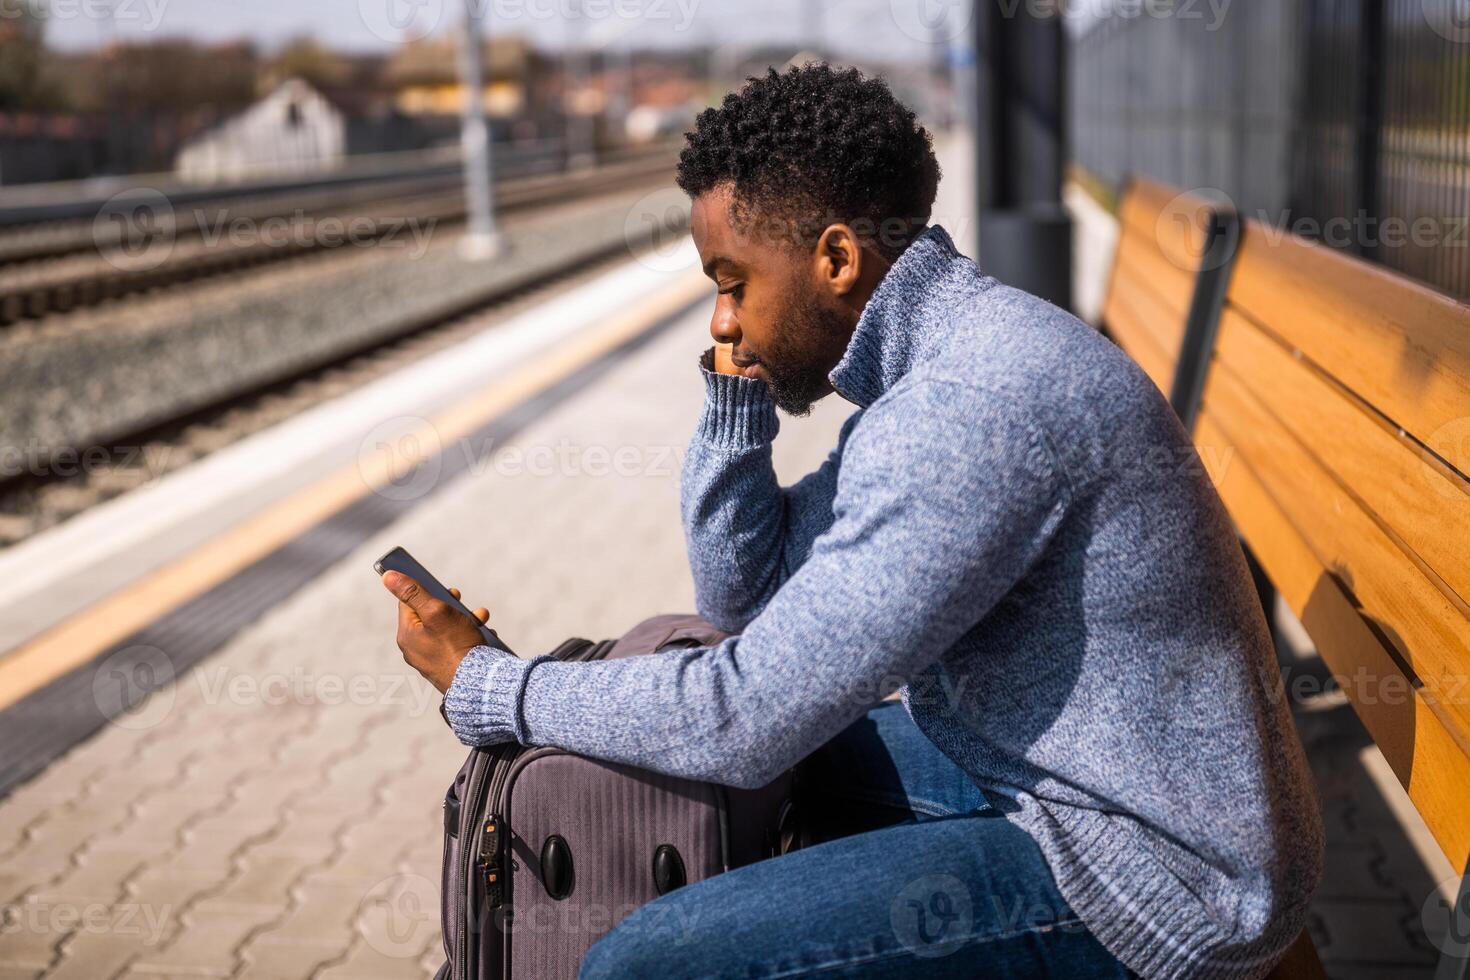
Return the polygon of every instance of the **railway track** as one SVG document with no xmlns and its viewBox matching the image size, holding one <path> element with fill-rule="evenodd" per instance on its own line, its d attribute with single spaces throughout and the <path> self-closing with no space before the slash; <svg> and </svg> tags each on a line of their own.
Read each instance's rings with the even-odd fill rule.
<svg viewBox="0 0 1470 980">
<path fill-rule="evenodd" d="M 168 173 L 99 177 L 55 183 L 0 187 L 0 253 L 23 239 L 43 248 L 49 235 L 59 229 L 87 227 L 110 200 L 145 188 L 157 193 L 177 208 L 233 202 L 248 203 L 296 194 L 322 197 L 332 194 L 363 192 L 435 178 L 458 181 L 462 177 L 461 160 L 456 146 L 431 149 L 348 157 L 340 168 L 311 175 L 264 175 L 209 184 L 187 183 Z M 563 171 L 566 151 L 558 140 L 541 140 L 528 143 L 516 143 L 501 149 L 496 159 L 496 174 L 503 179 Z M 657 149 L 652 146 L 611 151 L 611 158 L 627 158 Z"/>
<path fill-rule="evenodd" d="M 179 238 L 201 232 L 200 223 L 189 219 L 201 213 L 210 227 L 222 216 L 261 219 L 304 211 L 313 212 L 435 189 L 462 186 L 462 169 L 456 154 L 414 154 L 411 161 L 395 161 L 391 167 L 365 168 L 360 164 L 344 171 L 307 179 L 268 181 L 212 187 L 180 187 L 166 175 L 142 175 L 125 181 L 117 178 L 48 187 L 43 200 L 27 203 L 28 188 L 0 188 L 0 266 L 105 248 L 118 242 L 122 226 L 106 221 L 107 215 L 142 197 L 161 206 L 172 217 L 180 219 L 175 229 Z M 496 160 L 497 183 L 564 173 L 561 149 L 538 145 L 506 152 Z M 669 153 L 670 143 L 614 151 L 604 156 L 603 164 L 623 163 Z"/>
<path fill-rule="evenodd" d="M 175 220 L 174 232 L 180 239 L 201 233 L 222 218 L 246 217 L 257 221 L 302 210 L 341 208 L 437 187 L 447 188 L 458 186 L 461 179 L 454 173 L 436 173 L 431 170 L 417 175 L 406 175 L 362 185 L 273 192 L 169 206 Z M 0 267 L 55 258 L 117 246 L 122 228 L 98 219 L 96 214 L 88 218 L 71 218 L 14 226 L 0 225 Z M 152 195 L 143 184 L 122 197 Z M 206 219 L 204 223 L 189 220 L 198 216 Z M 161 193 L 156 200 L 168 201 Z"/>
<path fill-rule="evenodd" d="M 346 246 L 364 246 L 464 220 L 463 194 L 455 184 L 441 180 L 439 190 L 421 190 L 383 199 L 379 188 L 375 199 L 362 189 L 334 197 L 331 207 L 298 195 L 283 209 L 281 200 L 193 208 L 180 215 L 170 209 L 140 240 L 93 242 L 91 249 L 66 251 L 57 258 L 0 264 L 0 326 L 96 305 L 132 294 L 173 287 L 292 259 L 309 252 Z M 497 188 L 498 206 L 507 213 L 633 187 L 671 170 L 675 156 L 663 150 L 619 163 L 571 174 L 547 174 L 502 181 Z"/>
<path fill-rule="evenodd" d="M 397 322 L 392 336 L 368 342 L 300 370 L 205 404 L 164 422 L 108 439 L 105 444 L 64 448 L 58 456 L 87 463 L 68 467 L 51 464 L 28 472 L 0 471 L 0 548 L 13 544 L 102 502 L 188 464 L 213 451 L 460 340 L 627 259 L 630 250 L 657 246 L 666 232 L 684 230 L 688 216 L 665 220 L 663 227 L 643 226 L 616 239 L 597 240 L 544 263 L 538 271 L 509 285 L 486 288 L 448 304 L 427 304 Z M 557 182 L 548 179 L 543 187 L 506 188 L 506 201 L 519 197 L 519 207 L 546 200 Z M 584 180 L 589 196 L 597 184 L 590 174 Z M 644 172 L 641 183 L 650 184 L 650 175 Z M 567 201 L 565 189 L 554 200 Z M 615 189 L 629 190 L 626 182 Z"/>
</svg>

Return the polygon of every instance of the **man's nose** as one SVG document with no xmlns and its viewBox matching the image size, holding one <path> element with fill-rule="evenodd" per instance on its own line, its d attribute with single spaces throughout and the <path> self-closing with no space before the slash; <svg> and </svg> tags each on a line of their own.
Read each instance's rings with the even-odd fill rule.
<svg viewBox="0 0 1470 980">
<path fill-rule="evenodd" d="M 739 343 L 741 335 L 737 319 L 728 308 L 721 297 L 717 305 L 711 321 L 710 332 L 716 343 L 735 345 Z"/>
</svg>

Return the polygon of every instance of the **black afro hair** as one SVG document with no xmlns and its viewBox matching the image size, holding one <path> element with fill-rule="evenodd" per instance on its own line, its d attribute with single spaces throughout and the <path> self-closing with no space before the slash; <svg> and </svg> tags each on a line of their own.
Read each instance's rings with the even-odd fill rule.
<svg viewBox="0 0 1470 980">
<path fill-rule="evenodd" d="M 847 223 L 892 261 L 928 225 L 941 174 L 930 135 L 881 79 L 866 77 L 860 70 L 813 63 L 748 79 L 744 89 L 726 96 L 721 106 L 701 113 L 681 155 L 677 183 L 692 199 L 725 183 L 733 183 L 736 221 L 789 231 L 795 242 L 810 245 L 833 222 Z"/>
</svg>

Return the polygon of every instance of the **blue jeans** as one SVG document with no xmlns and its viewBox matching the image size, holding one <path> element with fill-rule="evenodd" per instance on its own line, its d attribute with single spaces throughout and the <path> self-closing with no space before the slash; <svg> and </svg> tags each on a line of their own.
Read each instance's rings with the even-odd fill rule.
<svg viewBox="0 0 1470 980">
<path fill-rule="evenodd" d="M 916 728 L 900 704 L 879 706 L 814 755 L 804 766 L 800 802 L 820 843 L 675 890 L 631 914 L 587 953 L 580 978 L 782 978 L 811 976 L 865 978 L 1126 978 L 1129 974 L 1086 929 L 1063 900 L 1035 842 L 989 807 L 982 792 Z"/>
</svg>

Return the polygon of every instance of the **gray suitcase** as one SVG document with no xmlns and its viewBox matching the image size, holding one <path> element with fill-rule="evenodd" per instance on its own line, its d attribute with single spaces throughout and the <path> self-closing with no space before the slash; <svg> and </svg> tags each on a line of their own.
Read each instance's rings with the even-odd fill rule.
<svg viewBox="0 0 1470 980">
<path fill-rule="evenodd" d="M 671 777 L 549 749 L 510 744 L 472 751 L 446 795 L 441 924 L 448 961 L 437 976 L 446 980 L 552 980 L 576 977 L 583 956 L 594 942 L 636 908 L 673 889 L 792 849 L 796 836 L 790 773 L 761 790 L 747 791 Z M 727 635 L 694 616 L 664 616 L 646 621 L 617 641 L 569 640 L 552 653 L 561 660 L 584 661 L 642 655 L 675 646 L 712 646 Z"/>
</svg>

